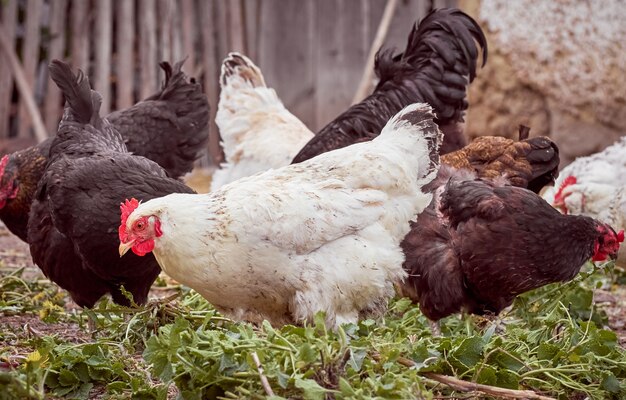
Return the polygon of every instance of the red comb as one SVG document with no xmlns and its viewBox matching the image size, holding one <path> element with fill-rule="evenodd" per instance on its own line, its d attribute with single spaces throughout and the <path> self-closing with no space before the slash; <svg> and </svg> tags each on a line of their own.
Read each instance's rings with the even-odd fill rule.
<svg viewBox="0 0 626 400">
<path fill-rule="evenodd" d="M 570 185 L 578 183 L 577 182 L 577 178 L 574 176 L 567 176 L 569 177 L 565 178 L 556 194 L 554 199 L 555 203 L 561 201 L 562 201 L 563 194 L 562 193 L 565 188 Z"/>
<path fill-rule="evenodd" d="M 617 233 L 617 238 L 620 243 L 624 242 L 624 238 L 625 234 L 623 229 Z"/>
<path fill-rule="evenodd" d="M 4 173 L 4 171 L 9 159 L 9 155 L 4 155 L 0 161 L 0 176 L 1 178 Z"/>
<path fill-rule="evenodd" d="M 131 200 L 126 199 L 123 203 L 120 204 L 121 218 L 121 223 L 118 232 L 121 240 L 126 240 L 126 223 L 129 216 L 139 205 L 139 201 L 134 198 L 129 199 Z"/>
</svg>

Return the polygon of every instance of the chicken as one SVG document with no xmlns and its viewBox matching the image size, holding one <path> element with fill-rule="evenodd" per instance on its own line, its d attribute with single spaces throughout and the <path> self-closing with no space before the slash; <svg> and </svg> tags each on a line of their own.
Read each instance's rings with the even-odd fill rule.
<svg viewBox="0 0 626 400">
<path fill-rule="evenodd" d="M 624 238 L 624 231 L 617 233 L 608 225 L 588 217 L 562 215 L 536 194 L 526 189 L 506 185 L 503 178 L 493 181 L 476 179 L 473 172 L 442 166 L 437 179 L 431 186 L 437 188 L 433 204 L 419 216 L 402 243 L 406 257 L 405 268 L 409 277 L 401 286 L 401 292 L 419 304 L 424 315 L 435 321 L 462 310 L 477 314 L 498 313 L 511 304 L 517 295 L 550 283 L 572 280 L 587 260 L 601 261 L 615 257 Z"/>
<path fill-rule="evenodd" d="M 529 128 L 520 125 L 519 142 L 502 137 L 488 136 L 483 136 L 476 139 L 464 148 L 442 156 L 441 163 L 458 169 L 474 171 L 478 177 L 488 179 L 496 179 L 503 176 L 512 185 L 525 188 L 537 193 L 545 186 L 553 183 L 558 175 L 559 157 L 559 150 L 555 143 L 546 137 L 540 137 L 528 138 Z"/>
<path fill-rule="evenodd" d="M 324 154 L 299 165 L 293 165 L 251 176 L 224 186 L 218 191 L 201 195 L 171 195 L 139 204 L 131 199 L 123 210 L 120 228 L 120 255 L 131 249 L 137 254 L 154 253 L 164 272 L 197 291 L 220 310 L 233 318 L 257 322 L 266 319 L 275 325 L 310 321 L 316 312 L 325 311 L 328 326 L 357 321 L 360 317 L 381 315 L 394 292 L 394 284 L 405 277 L 402 267 L 403 257 L 399 244 L 409 228 L 409 222 L 428 205 L 433 196 L 420 190 L 436 176 L 441 133 L 433 121 L 432 109 L 426 104 L 416 104 L 407 107 L 392 119 L 375 140 Z"/>
<path fill-rule="evenodd" d="M 146 301 L 149 288 L 161 270 L 153 256 L 139 257 L 134 255 L 121 259 L 116 255 L 118 215 L 115 209 L 128 194 L 143 201 L 175 192 L 194 193 L 181 182 L 168 177 L 165 171 L 155 162 L 128 152 L 122 137 L 108 121 L 99 117 L 101 98 L 97 92 L 91 91 L 87 78 L 80 72 L 75 76 L 68 65 L 56 60 L 50 64 L 50 75 L 65 96 L 67 104 L 58 132 L 51 145 L 49 161 L 35 193 L 28 223 L 28 240 L 33 261 L 50 279 L 69 292 L 78 306 L 91 307 L 106 293 L 110 293 L 115 302 L 124 305 L 131 304 L 120 287 L 131 293 L 135 302 L 141 304 Z"/>
<path fill-rule="evenodd" d="M 618 229 L 626 229 L 626 137 L 622 139 L 604 150 L 590 156 L 578 158 L 562 170 L 559 178 L 554 187 L 547 190 L 542 195 L 544 199 L 565 214 L 584 215 L 598 219 Z M 626 250 L 622 249 L 620 253 L 616 264 L 622 267 L 626 267 Z"/>
<path fill-rule="evenodd" d="M 220 99 L 216 116 L 216 123 L 220 131 L 226 162 L 212 175 L 211 190 L 215 190 L 225 184 L 246 176 L 273 168 L 278 168 L 289 164 L 298 151 L 313 137 L 313 133 L 297 118 L 286 109 L 273 89 L 267 87 L 260 69 L 248 58 L 238 53 L 230 53 L 223 63 L 220 80 L 221 88 Z"/>
<path fill-rule="evenodd" d="M 171 66 L 167 61 L 159 64 L 165 72 L 165 80 L 161 91 L 127 109 L 114 112 L 106 117 L 116 130 L 120 132 L 125 141 L 127 148 L 134 154 L 143 156 L 155 162 L 165 169 L 170 177 L 177 178 L 192 170 L 195 161 L 206 147 L 208 139 L 209 104 L 200 84 L 193 78 L 188 79 L 182 69 L 185 59 Z"/>
<path fill-rule="evenodd" d="M 405 106 L 417 102 L 426 102 L 432 105 L 437 115 L 436 122 L 444 133 L 444 142 L 441 148 L 441 155 L 462 148 L 466 142 L 461 126 L 467 106 L 466 87 L 475 78 L 478 50 L 475 41 L 481 46 L 484 66 L 487 58 L 487 43 L 481 28 L 471 17 L 457 9 L 439 9 L 431 12 L 411 31 L 405 52 L 394 56 L 390 51 L 378 53 L 375 65 L 376 73 L 380 79 L 373 93 L 363 101 L 351 107 L 327 125 L 301 149 L 294 159 L 294 163 L 301 162 L 324 152 L 376 137 L 387 120 Z"/>
<path fill-rule="evenodd" d="M 171 68 L 168 62 L 161 63 L 161 67 L 166 71 L 166 79 L 161 91 L 128 109 L 110 114 L 107 118 L 124 139 L 130 152 L 149 158 L 165 168 L 170 177 L 178 177 L 191 170 L 194 161 L 203 149 L 207 140 L 207 127 L 209 115 L 208 101 L 201 88 L 193 79 L 188 83 L 185 74 L 181 71 L 182 61 Z M 36 188 L 48 159 L 48 154 L 53 138 L 50 138 L 38 145 L 10 154 L 0 173 L 0 217 L 10 231 L 24 241 L 28 240 L 26 235 L 29 211 Z"/>
<path fill-rule="evenodd" d="M 8 229 L 22 240 L 26 242 L 28 216 L 35 190 L 47 163 L 52 140 L 48 139 L 38 144 L 11 154 L 4 155 L 0 161 L 0 218 Z"/>
</svg>

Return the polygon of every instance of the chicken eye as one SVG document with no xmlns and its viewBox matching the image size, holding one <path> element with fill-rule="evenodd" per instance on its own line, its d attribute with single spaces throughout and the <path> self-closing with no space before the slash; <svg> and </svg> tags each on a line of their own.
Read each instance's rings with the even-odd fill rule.
<svg viewBox="0 0 626 400">
<path fill-rule="evenodd" d="M 142 221 L 137 221 L 135 225 L 135 229 L 139 230 L 143 230 L 145 227 L 145 223 Z"/>
</svg>

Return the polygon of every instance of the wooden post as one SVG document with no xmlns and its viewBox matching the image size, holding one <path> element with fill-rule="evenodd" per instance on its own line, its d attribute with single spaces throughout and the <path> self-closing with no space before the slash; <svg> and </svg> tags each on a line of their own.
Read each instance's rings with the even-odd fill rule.
<svg viewBox="0 0 626 400">
<path fill-rule="evenodd" d="M 156 50 L 156 0 L 139 0 L 139 32 L 140 86 L 140 100 L 148 97 L 155 92 L 157 87 L 157 67 L 158 69 Z"/>
<path fill-rule="evenodd" d="M 93 88 L 102 94 L 102 103 L 100 111 L 100 115 L 108 115 L 110 108 L 110 87 L 112 39 L 112 0 L 98 0 L 95 4 L 95 16 L 96 16 L 94 37 L 93 38 L 96 51 L 95 58 Z"/>
<path fill-rule="evenodd" d="M 34 93 L 34 85 L 37 73 L 39 51 L 41 20 L 41 10 L 44 3 L 40 0 L 27 0 L 27 7 L 24 39 L 22 49 L 22 63 L 27 84 L 30 89 L 31 93 Z M 18 116 L 19 116 L 19 124 L 18 137 L 28 137 L 30 134 L 30 130 L 32 123 L 27 107 L 23 101 L 20 101 Z"/>
<path fill-rule="evenodd" d="M 173 13 L 173 5 L 171 0 L 158 0 L 158 24 L 160 28 L 159 30 L 158 47 L 159 50 L 158 59 L 162 61 L 168 61 L 172 62 L 172 47 L 171 43 L 172 37 Z"/>
<path fill-rule="evenodd" d="M 182 58 L 187 57 L 185 64 L 184 69 L 190 73 L 195 71 L 196 62 L 195 51 L 195 34 L 194 30 L 196 17 L 193 0 L 181 0 L 180 5 L 180 16 L 182 39 Z M 173 62 L 179 60 L 172 60 Z"/>
<path fill-rule="evenodd" d="M 385 39 L 397 5 L 397 0 L 388 0 L 374 39 L 371 46 L 364 68 L 361 79 L 356 92 L 352 100 L 352 104 L 356 104 L 365 98 L 369 92 L 373 81 L 375 56 L 382 45 Z"/>
<path fill-rule="evenodd" d="M 134 105 L 134 73 L 133 69 L 135 53 L 134 52 L 134 31 L 135 23 L 134 0 L 117 0 L 116 4 L 117 20 L 116 43 L 117 43 L 116 66 L 116 92 L 117 96 L 115 109 L 124 109 Z"/>
<path fill-rule="evenodd" d="M 59 59 L 63 58 L 63 54 L 65 41 L 64 26 L 67 9 L 67 0 L 53 0 L 51 4 L 50 25 L 50 40 L 48 48 L 48 63 L 53 59 Z M 48 78 L 46 85 L 46 95 L 44 103 L 44 118 L 46 129 L 49 135 L 54 134 L 57 130 L 59 119 L 62 113 L 62 97 L 60 91 L 54 82 Z"/>
<path fill-rule="evenodd" d="M 261 13 L 260 0 L 244 0 L 243 5 L 244 25 L 246 30 L 244 35 L 246 52 L 248 56 L 253 60 L 259 60 L 258 48 L 260 33 L 260 21 Z"/>
<path fill-rule="evenodd" d="M 89 39 L 90 25 L 88 9 L 89 1 L 78 1 L 73 1 L 71 7 L 71 50 L 72 64 L 74 68 L 79 68 L 89 75 Z"/>
<path fill-rule="evenodd" d="M 314 128 L 315 114 L 315 99 L 317 87 L 315 80 L 317 64 L 315 49 L 317 27 L 316 22 L 321 17 L 316 15 L 318 6 L 334 2 L 328 1 L 301 0 L 297 1 L 263 0 L 261 4 L 261 13 L 260 40 L 258 49 L 259 59 L 254 61 L 262 70 L 267 84 L 275 89 L 289 110 L 310 128 Z"/>
<path fill-rule="evenodd" d="M 226 3 L 226 8 L 229 37 L 229 51 L 235 51 L 247 54 L 247 49 L 245 43 L 245 32 L 243 8 L 241 0 L 231 0 Z"/>
<path fill-rule="evenodd" d="M 9 68 L 3 67 L 9 65 L 8 57 L 4 53 L 0 55 L 0 63 L 3 73 L 0 74 L 0 137 L 8 137 L 10 130 L 10 113 L 13 90 L 13 78 Z M 0 34 L 13 49 L 14 45 L 15 30 L 17 19 L 17 0 L 12 0 L 3 4 L 2 22 L 3 28 Z"/>
<path fill-rule="evenodd" d="M 199 1 L 199 6 L 200 19 L 208 22 L 201 25 L 200 30 L 202 41 L 202 46 L 201 61 L 203 65 L 203 76 L 204 90 L 207 95 L 210 106 L 209 139 L 208 146 L 211 163 L 216 166 L 223 161 L 223 155 L 220 144 L 220 136 L 214 121 L 218 103 L 219 87 L 218 79 L 219 77 L 218 67 L 219 63 L 216 56 L 217 46 L 214 26 L 213 22 L 215 18 L 214 11 L 215 2 Z"/>
<path fill-rule="evenodd" d="M 0 35 L 0 52 L 4 54 L 6 60 L 8 58 L 8 63 L 20 94 L 22 101 L 32 120 L 37 140 L 41 142 L 47 138 L 47 134 L 37 107 L 33 94 L 32 89 L 28 84 L 22 67 L 12 45 L 4 35 Z M 0 31 L 3 31 L 4 27 L 0 24 Z"/>
</svg>

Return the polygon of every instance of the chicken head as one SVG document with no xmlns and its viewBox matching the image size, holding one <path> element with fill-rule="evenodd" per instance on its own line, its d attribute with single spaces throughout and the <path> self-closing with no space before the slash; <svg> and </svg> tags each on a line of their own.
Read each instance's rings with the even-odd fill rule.
<svg viewBox="0 0 626 400">
<path fill-rule="evenodd" d="M 617 233 L 609 226 L 605 224 L 599 224 L 596 230 L 600 234 L 594 245 L 594 254 L 592 260 L 595 261 L 604 261 L 608 258 L 616 260 L 620 245 L 624 240 L 624 230 L 621 230 Z"/>
<path fill-rule="evenodd" d="M 127 200 L 120 205 L 121 217 L 121 223 L 118 231 L 120 240 L 119 253 L 121 258 L 130 248 L 137 256 L 143 256 L 149 253 L 153 250 L 155 245 L 154 238 L 162 236 L 161 224 L 159 218 L 153 215 L 149 216 L 141 216 L 128 220 L 132 212 L 139 206 L 140 202 L 133 198 L 131 200 Z"/>
</svg>

